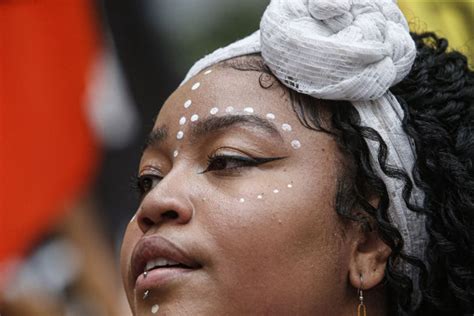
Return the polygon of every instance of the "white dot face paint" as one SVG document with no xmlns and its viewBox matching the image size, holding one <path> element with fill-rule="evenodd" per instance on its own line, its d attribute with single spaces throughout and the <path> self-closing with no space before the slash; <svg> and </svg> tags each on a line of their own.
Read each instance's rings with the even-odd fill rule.
<svg viewBox="0 0 474 316">
<path fill-rule="evenodd" d="M 178 131 L 177 135 L 176 136 L 178 140 L 179 140 L 183 139 L 184 135 L 184 132 L 182 131 Z"/>
<path fill-rule="evenodd" d="M 282 130 L 288 132 L 292 131 L 292 128 L 289 124 L 285 123 L 283 124 L 282 125 Z"/>
<path fill-rule="evenodd" d="M 279 191 L 278 189 L 274 189 L 273 192 L 274 193 L 276 194 L 280 192 Z"/>
<path fill-rule="evenodd" d="M 190 120 L 193 122 L 197 121 L 199 118 L 200 117 L 196 114 L 192 115 Z"/>
<path fill-rule="evenodd" d="M 210 111 L 210 114 L 213 115 L 217 114 L 219 110 L 217 107 L 213 107 Z"/>
<path fill-rule="evenodd" d="M 187 100 L 186 102 L 185 100 L 184 107 L 184 108 L 188 108 L 192 105 L 192 101 L 191 100 Z"/>
<path fill-rule="evenodd" d="M 185 124 L 187 120 L 186 121 L 186 117 L 182 116 L 184 117 L 181 117 L 179 121 L 179 125 L 184 125 Z"/>
<path fill-rule="evenodd" d="M 266 116 L 267 119 L 274 120 L 275 119 L 275 115 L 272 113 L 267 113 Z"/>
<path fill-rule="evenodd" d="M 291 145 L 294 149 L 298 149 L 301 148 L 301 144 L 299 140 L 293 140 L 292 142 L 291 140 Z"/>
<path fill-rule="evenodd" d="M 263 199 L 263 196 L 262 195 L 258 195 L 257 198 L 258 199 Z"/>
<path fill-rule="evenodd" d="M 230 106 L 228 106 L 225 110 L 226 113 L 232 113 L 234 111 L 234 107 Z"/>
<path fill-rule="evenodd" d="M 292 184 L 288 184 L 287 186 L 288 188 L 292 188 L 294 186 Z"/>
<path fill-rule="evenodd" d="M 159 308 L 158 304 L 156 304 L 152 306 L 151 311 L 154 315 L 155 314 L 158 312 Z"/>
<path fill-rule="evenodd" d="M 245 201 L 245 199 L 244 198 L 240 198 L 239 201 L 240 203 L 244 203 Z"/>
<path fill-rule="evenodd" d="M 200 86 L 200 82 L 198 82 L 194 84 L 191 89 L 194 90 L 198 89 Z"/>
<path fill-rule="evenodd" d="M 173 155 L 173 157 L 177 158 L 175 157 L 177 157 L 179 153 L 178 150 L 174 150 Z"/>
<path fill-rule="evenodd" d="M 254 109 L 251 107 L 246 107 L 245 109 L 244 107 L 244 112 L 251 114 L 254 113 Z"/>
<path fill-rule="evenodd" d="M 213 70 L 208 70 L 204 72 L 204 75 L 207 75 L 211 73 L 212 71 Z"/>
</svg>

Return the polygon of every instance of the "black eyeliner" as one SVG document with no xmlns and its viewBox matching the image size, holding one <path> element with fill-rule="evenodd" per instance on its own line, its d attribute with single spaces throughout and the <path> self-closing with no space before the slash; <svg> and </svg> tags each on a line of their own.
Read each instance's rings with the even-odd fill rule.
<svg viewBox="0 0 474 316">
<path fill-rule="evenodd" d="M 234 161 L 247 163 L 246 167 L 258 166 L 262 165 L 266 163 L 283 159 L 287 158 L 286 156 L 282 157 L 248 157 L 237 155 L 216 155 L 212 156 L 208 156 L 208 167 L 204 170 L 198 173 L 201 174 L 210 171 L 209 168 L 210 164 L 218 159 L 222 159 L 228 161 Z"/>
</svg>

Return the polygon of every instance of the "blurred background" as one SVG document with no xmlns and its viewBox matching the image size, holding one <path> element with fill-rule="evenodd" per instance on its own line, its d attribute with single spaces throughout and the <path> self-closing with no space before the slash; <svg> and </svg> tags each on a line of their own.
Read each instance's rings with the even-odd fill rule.
<svg viewBox="0 0 474 316">
<path fill-rule="evenodd" d="M 0 0 L 0 315 L 130 315 L 119 277 L 118 259 L 122 235 L 138 204 L 133 185 L 145 135 L 151 130 L 154 118 L 167 97 L 178 85 L 194 61 L 217 48 L 245 36 L 258 28 L 259 19 L 269 1 L 241 0 L 139 0 L 133 1 L 111 0 Z M 418 32 L 432 30 L 448 38 L 452 47 L 468 55 L 472 66 L 474 54 L 474 1 L 399 1 L 412 29 Z"/>
</svg>

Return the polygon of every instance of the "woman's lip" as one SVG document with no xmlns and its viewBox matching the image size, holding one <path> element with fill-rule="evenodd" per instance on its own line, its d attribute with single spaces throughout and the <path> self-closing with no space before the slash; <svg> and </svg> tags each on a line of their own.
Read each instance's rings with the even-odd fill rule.
<svg viewBox="0 0 474 316">
<path fill-rule="evenodd" d="M 135 284 L 135 290 L 141 293 L 151 289 L 162 288 L 171 282 L 180 278 L 192 272 L 196 271 L 196 269 L 192 269 L 180 268 L 170 267 L 172 268 L 160 268 L 148 271 L 146 277 L 142 274 L 137 277 Z"/>
<path fill-rule="evenodd" d="M 162 258 L 180 263 L 190 268 L 189 269 L 175 268 L 159 268 L 147 272 L 147 277 L 145 279 L 154 272 L 157 276 L 158 279 L 166 279 L 177 273 L 188 272 L 192 271 L 201 267 L 201 265 L 195 260 L 183 249 L 176 244 L 165 238 L 158 235 L 143 237 L 136 245 L 133 251 L 131 259 L 131 276 L 133 279 L 133 283 L 137 283 L 139 278 L 144 278 L 143 274 L 147 262 L 158 258 Z"/>
</svg>

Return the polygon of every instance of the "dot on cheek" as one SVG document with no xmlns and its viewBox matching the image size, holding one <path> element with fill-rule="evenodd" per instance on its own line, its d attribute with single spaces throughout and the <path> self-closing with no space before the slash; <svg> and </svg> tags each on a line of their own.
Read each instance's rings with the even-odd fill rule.
<svg viewBox="0 0 474 316">
<path fill-rule="evenodd" d="M 291 141 L 291 145 L 294 149 L 298 149 L 301 148 L 301 144 L 300 141 L 296 140 L 292 140 L 294 141 Z"/>
<path fill-rule="evenodd" d="M 200 83 L 198 82 L 194 84 L 191 89 L 194 90 L 198 89 L 200 87 Z"/>
<path fill-rule="evenodd" d="M 184 136 L 184 132 L 183 131 L 179 131 L 176 136 L 177 139 L 179 140 L 183 138 Z"/>
<path fill-rule="evenodd" d="M 200 117 L 196 114 L 192 115 L 190 120 L 193 122 L 197 121 L 199 118 Z"/>
</svg>

